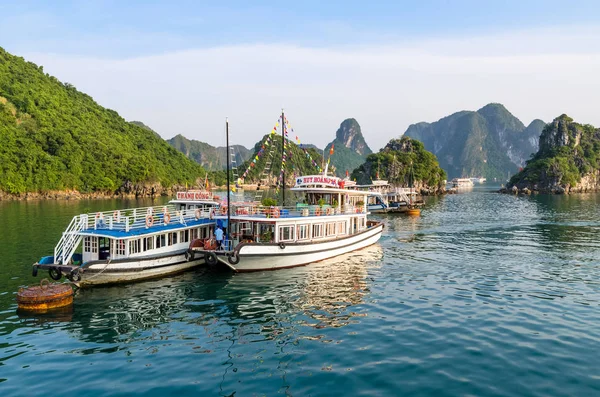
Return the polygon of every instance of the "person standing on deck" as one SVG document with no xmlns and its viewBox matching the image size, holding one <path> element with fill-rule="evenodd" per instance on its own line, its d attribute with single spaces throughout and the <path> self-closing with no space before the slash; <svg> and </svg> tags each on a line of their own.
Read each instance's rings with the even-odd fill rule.
<svg viewBox="0 0 600 397">
<path fill-rule="evenodd" d="M 222 246 L 223 236 L 223 231 L 220 226 L 217 226 L 214 232 L 217 247 L 216 248 L 217 250 L 221 250 Z"/>
</svg>

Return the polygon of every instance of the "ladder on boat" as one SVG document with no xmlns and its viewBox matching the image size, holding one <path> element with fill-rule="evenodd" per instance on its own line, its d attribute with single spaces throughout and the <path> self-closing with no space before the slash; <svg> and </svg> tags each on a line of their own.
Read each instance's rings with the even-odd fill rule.
<svg viewBox="0 0 600 397">
<path fill-rule="evenodd" d="M 72 220 L 54 249 L 54 262 L 58 264 L 67 265 L 70 261 L 81 241 L 82 237 L 79 233 L 87 228 L 88 220 L 88 214 L 81 214 L 83 215 L 74 216 Z"/>
</svg>

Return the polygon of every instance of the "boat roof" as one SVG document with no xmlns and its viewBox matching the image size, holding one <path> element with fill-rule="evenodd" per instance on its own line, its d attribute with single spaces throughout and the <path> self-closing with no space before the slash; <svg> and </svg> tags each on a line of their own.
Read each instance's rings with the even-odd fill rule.
<svg viewBox="0 0 600 397">
<path fill-rule="evenodd" d="M 369 192 L 363 192 L 356 190 L 348 189 L 345 185 L 346 181 L 338 177 L 322 175 L 308 175 L 306 176 L 301 176 L 296 178 L 295 186 L 289 189 L 293 191 L 301 191 L 315 193 L 336 193 L 345 194 L 352 193 L 355 195 L 365 195 Z"/>
<path fill-rule="evenodd" d="M 170 203 L 188 203 L 199 204 L 218 205 L 220 200 L 219 196 L 214 195 L 213 192 L 205 190 L 189 190 L 185 191 L 178 191 L 176 194 L 176 198 L 170 201 Z"/>
<path fill-rule="evenodd" d="M 118 239 L 122 239 L 157 234 L 170 231 L 182 230 L 210 223 L 214 223 L 214 220 L 203 218 L 196 220 L 190 220 L 183 224 L 178 222 L 173 222 L 166 225 L 160 223 L 151 227 L 145 228 L 134 228 L 127 231 L 120 229 L 109 229 L 108 227 L 104 227 L 95 229 L 88 229 L 80 231 L 78 234 L 84 236 L 89 236 L 106 237 Z"/>
</svg>

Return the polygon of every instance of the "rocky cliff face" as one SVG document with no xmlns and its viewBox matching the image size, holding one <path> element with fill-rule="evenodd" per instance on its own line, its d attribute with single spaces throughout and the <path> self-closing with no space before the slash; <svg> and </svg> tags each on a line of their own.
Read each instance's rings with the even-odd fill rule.
<svg viewBox="0 0 600 397">
<path fill-rule="evenodd" d="M 564 193 L 596 191 L 600 190 L 600 130 L 590 125 L 583 125 L 576 123 L 566 115 L 562 115 L 545 127 L 540 137 L 539 144 L 539 150 L 523 170 L 512 177 L 505 191 L 528 194 L 532 192 L 553 193 Z"/>
<path fill-rule="evenodd" d="M 404 135 L 420 140 L 425 144 L 425 148 L 438 156 L 441 166 L 447 171 L 449 178 L 469 176 L 483 176 L 489 179 L 496 178 L 504 180 L 509 173 L 513 173 L 525 165 L 526 160 L 537 151 L 539 136 L 545 123 L 540 120 L 534 120 L 527 128 L 501 104 L 489 104 L 475 112 L 469 111 L 458 112 L 432 123 L 420 123 L 409 126 Z"/>
<path fill-rule="evenodd" d="M 346 171 L 352 172 L 357 167 L 364 162 L 366 156 L 372 153 L 372 151 L 367 144 L 362 134 L 360 126 L 356 120 L 352 118 L 343 121 L 336 133 L 336 138 L 325 147 L 324 153 L 325 157 L 329 157 L 329 152 L 332 145 L 334 146 L 334 153 L 331 157 L 331 164 L 334 168 L 337 176 L 344 176 Z"/>
</svg>

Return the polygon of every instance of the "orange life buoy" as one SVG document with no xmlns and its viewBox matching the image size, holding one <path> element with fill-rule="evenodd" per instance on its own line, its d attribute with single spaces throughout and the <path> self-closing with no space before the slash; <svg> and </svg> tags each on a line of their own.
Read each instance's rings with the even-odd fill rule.
<svg viewBox="0 0 600 397">
<path fill-rule="evenodd" d="M 333 208 L 329 207 L 326 210 L 326 215 L 332 215 L 333 213 Z"/>
<path fill-rule="evenodd" d="M 200 219 L 201 215 L 201 211 L 199 208 L 195 210 L 195 219 L 198 220 Z M 212 210 L 211 213 L 212 215 Z"/>
<path fill-rule="evenodd" d="M 221 214 L 223 215 L 227 214 L 227 206 L 223 206 L 222 208 L 221 206 Z"/>
<path fill-rule="evenodd" d="M 279 218 L 280 216 L 280 210 L 277 208 L 273 208 L 272 211 L 272 216 L 275 218 Z"/>
<path fill-rule="evenodd" d="M 154 219 L 152 215 L 147 215 L 146 217 L 145 224 L 146 222 L 146 227 L 152 227 L 154 223 Z"/>
<path fill-rule="evenodd" d="M 167 212 L 166 212 L 163 217 L 163 220 L 165 224 L 169 224 L 171 219 L 171 215 Z"/>
<path fill-rule="evenodd" d="M 322 212 L 320 207 L 317 207 L 315 210 L 315 214 L 316 216 L 320 216 Z"/>
<path fill-rule="evenodd" d="M 114 221 L 118 221 L 119 220 L 121 215 L 119 210 L 115 210 L 113 213 L 113 217 Z"/>
</svg>

